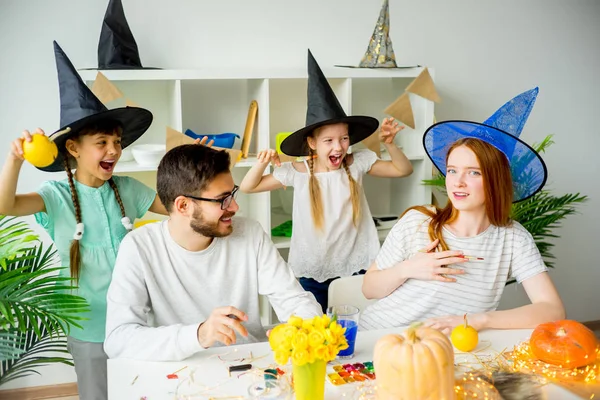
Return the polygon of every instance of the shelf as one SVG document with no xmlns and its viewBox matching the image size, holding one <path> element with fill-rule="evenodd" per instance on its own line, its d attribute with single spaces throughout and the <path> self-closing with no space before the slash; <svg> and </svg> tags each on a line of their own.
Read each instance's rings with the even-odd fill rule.
<svg viewBox="0 0 600 400">
<path fill-rule="evenodd" d="M 424 155 L 410 154 L 405 154 L 407 158 L 411 161 L 417 161 L 422 160 L 426 157 Z M 382 152 L 381 155 L 380 159 L 385 161 L 389 161 L 392 159 L 391 158 L 388 152 Z"/>
<path fill-rule="evenodd" d="M 276 248 L 281 249 L 286 249 L 290 247 L 291 239 L 292 238 L 284 237 L 280 237 L 272 236 L 271 238 Z M 385 239 L 389 233 L 391 229 L 390 228 L 386 228 L 377 230 L 379 240 L 382 244 Z"/>
<path fill-rule="evenodd" d="M 307 70 L 304 66 L 299 68 L 207 68 L 188 70 L 184 69 L 128 70 L 100 70 L 109 80 L 116 81 L 184 80 L 227 79 L 307 79 Z M 329 78 L 415 78 L 423 71 L 423 67 L 399 69 L 378 69 L 358 68 L 322 67 L 323 73 Z M 98 70 L 83 70 L 77 70 L 84 81 L 95 81 Z"/>
<path fill-rule="evenodd" d="M 154 166 L 143 166 L 139 164 L 135 161 L 126 161 L 122 162 L 119 162 L 115 168 L 114 173 L 138 172 L 157 171 L 158 165 Z M 243 159 L 237 163 L 234 168 L 248 168 L 254 166 L 256 163 L 256 157 L 248 157 L 247 159 Z"/>
</svg>

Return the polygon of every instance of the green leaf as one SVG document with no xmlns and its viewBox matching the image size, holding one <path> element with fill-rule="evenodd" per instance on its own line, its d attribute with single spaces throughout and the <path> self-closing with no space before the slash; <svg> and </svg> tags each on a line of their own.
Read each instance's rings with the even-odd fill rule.
<svg viewBox="0 0 600 400">
<path fill-rule="evenodd" d="M 58 262 L 55 249 L 45 246 L 24 222 L 16 222 L 15 218 L 0 217 L 0 305 L 0 385 L 12 380 L 38 373 L 37 369 L 41 366 L 56 363 L 72 364 L 71 358 L 57 357 L 56 354 L 68 354 L 64 337 L 69 331 L 71 326 L 81 327 L 77 322 L 86 319 L 84 313 L 89 312 L 89 304 L 82 297 L 72 294 L 75 289 L 70 278 L 58 275 L 63 268 L 56 266 Z"/>
</svg>

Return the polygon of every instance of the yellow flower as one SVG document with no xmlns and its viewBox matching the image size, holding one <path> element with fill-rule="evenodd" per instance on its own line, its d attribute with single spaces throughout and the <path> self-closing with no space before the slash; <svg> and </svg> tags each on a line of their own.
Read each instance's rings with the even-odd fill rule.
<svg viewBox="0 0 600 400">
<path fill-rule="evenodd" d="M 324 332 L 325 331 L 316 329 L 309 333 L 308 338 L 308 343 L 310 347 L 317 347 L 321 345 L 325 342 L 325 336 L 323 332 Z"/>
<path fill-rule="evenodd" d="M 320 345 L 320 346 L 314 348 L 315 356 L 316 359 L 320 359 L 329 361 L 330 359 L 330 351 L 329 347 L 324 345 Z"/>
<path fill-rule="evenodd" d="M 268 340 L 274 353 L 275 362 L 282 365 L 287 363 L 291 357 L 293 363 L 297 365 L 301 365 L 319 360 L 332 361 L 337 355 L 340 350 L 346 349 L 348 345 L 344 335 L 345 329 L 325 315 L 306 320 L 294 316 L 290 317 L 287 323 L 279 325 L 273 329 Z"/>
<path fill-rule="evenodd" d="M 309 354 L 307 350 L 305 349 L 294 349 L 292 352 L 292 362 L 300 366 L 308 362 L 309 360 Z"/>
<path fill-rule="evenodd" d="M 313 328 L 312 321 L 308 320 L 304 320 L 302 324 L 302 328 L 308 331 L 311 331 Z"/>
<path fill-rule="evenodd" d="M 269 342 L 271 346 L 271 348 L 276 348 L 280 347 L 284 340 L 282 331 L 285 326 L 285 324 L 280 324 L 275 327 L 271 332 L 269 336 Z"/>
<path fill-rule="evenodd" d="M 301 328 L 303 320 L 299 317 L 294 315 L 289 318 L 287 323 L 290 325 L 294 326 L 297 328 Z"/>
<path fill-rule="evenodd" d="M 296 327 L 289 325 L 286 324 L 282 329 L 282 337 L 284 342 L 291 344 L 292 341 L 295 335 L 298 330 Z"/>
<path fill-rule="evenodd" d="M 308 336 L 305 332 L 301 331 L 298 331 L 294 336 L 292 340 L 292 345 L 294 349 L 298 350 L 302 349 L 306 349 L 308 346 Z"/>
<path fill-rule="evenodd" d="M 329 330 L 330 330 L 333 336 L 333 337 L 337 338 L 344 335 L 346 329 L 336 322 L 332 322 L 329 326 Z"/>
<path fill-rule="evenodd" d="M 281 365 L 283 365 L 287 363 L 289 358 L 289 351 L 284 351 L 276 350 L 274 356 L 274 358 L 275 362 Z"/>
</svg>

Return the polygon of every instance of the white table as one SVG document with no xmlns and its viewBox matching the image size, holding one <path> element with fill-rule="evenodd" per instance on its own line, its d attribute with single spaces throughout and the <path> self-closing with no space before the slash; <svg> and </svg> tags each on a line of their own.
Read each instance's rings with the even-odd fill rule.
<svg viewBox="0 0 600 400">
<path fill-rule="evenodd" d="M 166 399 L 227 399 L 231 400 L 249 398 L 247 390 L 261 375 L 258 371 L 248 372 L 241 375 L 234 373 L 229 377 L 227 365 L 240 363 L 236 359 L 250 356 L 250 351 L 254 358 L 263 357 L 252 362 L 253 368 L 262 369 L 275 366 L 268 342 L 251 344 L 209 349 L 181 362 L 152 362 L 121 359 L 112 359 L 108 361 L 108 400 L 139 400 L 145 397 L 149 400 Z M 478 352 L 477 355 L 494 355 L 504 350 L 512 349 L 515 345 L 529 338 L 531 330 L 489 330 L 480 333 L 480 345 L 484 350 Z M 363 332 L 358 333 L 354 358 L 346 362 L 353 363 L 357 362 L 372 361 L 374 344 L 379 338 L 388 333 L 401 332 L 404 328 Z M 326 380 L 326 399 L 352 399 L 357 392 L 357 383 L 335 386 Z M 581 398 L 555 385 L 546 385 L 544 389 L 548 400 L 557 399 L 564 400 Z M 454 362 L 466 362 L 470 356 L 463 353 L 456 353 Z M 167 379 L 167 376 L 183 367 L 187 367 L 176 374 L 180 379 Z M 329 365 L 328 373 L 332 371 Z M 226 361 L 220 360 L 219 356 Z"/>
</svg>

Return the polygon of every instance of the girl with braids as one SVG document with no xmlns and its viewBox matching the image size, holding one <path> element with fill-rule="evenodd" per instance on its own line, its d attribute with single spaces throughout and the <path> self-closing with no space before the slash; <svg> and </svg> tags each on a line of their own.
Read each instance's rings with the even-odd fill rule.
<svg viewBox="0 0 600 400">
<path fill-rule="evenodd" d="M 261 151 L 258 155 L 258 162 L 251 169 L 240 184 L 240 190 L 250 193 L 268 191 L 289 186 L 294 186 L 292 237 L 288 262 L 304 289 L 313 293 L 325 313 L 327 305 L 329 284 L 336 278 L 359 273 L 367 268 L 374 259 L 379 249 L 378 235 L 361 185 L 363 174 L 384 177 L 402 177 L 412 174 L 412 165 L 400 149 L 393 144 L 394 137 L 401 130 L 393 118 L 385 119 L 379 132 L 379 139 L 386 146 L 392 161 L 382 161 L 370 150 L 357 151 L 348 155 L 349 146 L 365 139 L 377 130 L 378 120 L 364 116 L 346 116 L 326 79 L 309 51 L 308 108 L 305 127 L 288 136 L 281 145 L 282 152 L 291 156 L 305 156 L 305 161 L 281 163 L 276 152 L 272 149 Z M 262 176 L 267 166 L 272 160 L 277 167 L 272 174 Z"/>
<path fill-rule="evenodd" d="M 58 155 L 52 164 L 39 169 L 50 172 L 66 171 L 67 179 L 44 182 L 36 192 L 16 195 L 18 177 L 23 163 L 23 141 L 31 141 L 31 134 L 27 131 L 12 143 L 12 147 L 0 176 L 0 214 L 16 216 L 34 215 L 37 222 L 43 226 L 55 243 L 63 267 L 60 274 L 71 278 L 78 288 L 75 293 L 87 299 L 91 312 L 81 315 L 87 319 L 80 322 L 81 328 L 72 326 L 68 334 L 68 348 L 74 359 L 80 400 L 106 399 L 106 355 L 103 349 L 106 315 L 106 296 L 120 243 L 124 237 L 132 228 L 132 221 L 143 216 L 148 211 L 167 214 L 154 191 L 135 179 L 128 177 L 112 176 L 124 148 L 132 143 L 144 133 L 152 122 L 152 113 L 142 108 L 128 107 L 109 110 L 96 98 L 83 82 L 60 47 L 55 42 L 55 53 L 59 79 L 61 107 L 60 129 L 48 137 L 57 145 Z M 44 134 L 39 128 L 35 133 Z"/>
</svg>

